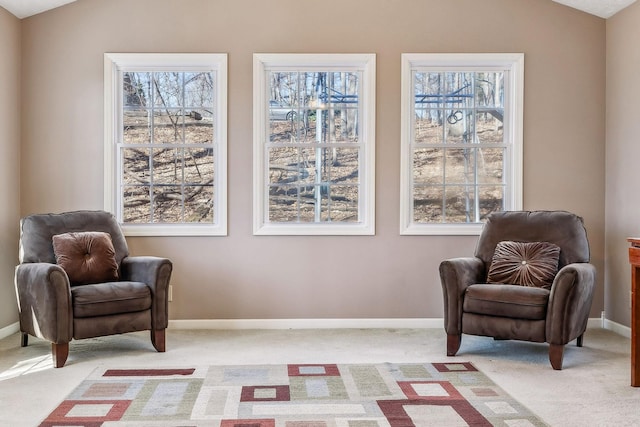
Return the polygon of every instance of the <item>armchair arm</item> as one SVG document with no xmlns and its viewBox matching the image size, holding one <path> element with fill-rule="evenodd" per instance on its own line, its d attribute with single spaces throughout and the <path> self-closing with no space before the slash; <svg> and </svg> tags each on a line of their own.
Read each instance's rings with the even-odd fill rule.
<svg viewBox="0 0 640 427">
<path fill-rule="evenodd" d="M 155 330 L 165 329 L 168 325 L 168 288 L 172 271 L 172 264 L 169 259 L 150 256 L 138 256 L 134 257 L 125 257 L 121 264 L 121 280 L 141 282 L 146 284 L 150 287 L 152 295 L 152 328 Z"/>
<path fill-rule="evenodd" d="M 462 315 L 463 299 L 466 288 L 472 284 L 485 282 L 486 270 L 484 263 L 480 258 L 471 257 L 448 259 L 441 263 L 439 269 L 444 299 L 444 315 L 445 329 L 448 334 L 456 334 L 458 335 L 462 333 Z"/>
<path fill-rule="evenodd" d="M 581 335 L 585 331 L 594 294 L 596 271 L 595 266 L 589 263 L 573 263 L 565 266 L 557 274 L 552 285 L 546 319 L 546 341 L 551 344 L 564 345 Z"/>
<path fill-rule="evenodd" d="M 73 320 L 70 285 L 67 275 L 59 265 L 47 263 L 24 263 L 16 267 L 14 280 L 19 309 L 20 328 L 22 332 L 45 339 L 55 344 L 62 344 L 70 342 L 73 336 Z"/>
</svg>

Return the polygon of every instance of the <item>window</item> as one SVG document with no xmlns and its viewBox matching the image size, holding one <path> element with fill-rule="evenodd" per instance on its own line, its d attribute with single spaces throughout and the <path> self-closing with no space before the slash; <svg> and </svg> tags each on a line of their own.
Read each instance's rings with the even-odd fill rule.
<svg viewBox="0 0 640 427">
<path fill-rule="evenodd" d="M 522 127 L 524 54 L 402 54 L 401 213 L 401 234 L 478 234 L 487 214 L 496 211 L 522 209 Z"/>
<path fill-rule="evenodd" d="M 345 234 L 374 234 L 375 96 L 375 55 L 369 54 L 308 55 L 304 54 L 254 54 L 254 234 L 289 234 L 312 235 Z"/>
<path fill-rule="evenodd" d="M 227 54 L 105 54 L 105 208 L 115 214 L 127 235 L 226 235 L 226 116 Z"/>
</svg>

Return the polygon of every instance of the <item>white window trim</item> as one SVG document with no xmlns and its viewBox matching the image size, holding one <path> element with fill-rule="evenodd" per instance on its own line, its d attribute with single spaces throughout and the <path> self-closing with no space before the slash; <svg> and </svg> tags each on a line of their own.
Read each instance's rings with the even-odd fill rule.
<svg viewBox="0 0 640 427">
<path fill-rule="evenodd" d="M 417 68 L 438 71 L 447 71 L 484 69 L 509 70 L 509 79 L 505 83 L 505 111 L 508 107 L 513 113 L 508 129 L 505 128 L 505 140 L 512 141 L 505 158 L 505 180 L 508 184 L 505 203 L 508 210 L 522 210 L 523 168 L 523 108 L 524 78 L 524 53 L 468 54 L 414 54 L 402 54 L 401 73 L 401 168 L 400 191 L 400 235 L 479 235 L 484 224 L 473 223 L 455 224 L 417 224 L 412 221 L 412 152 L 411 148 L 412 128 L 412 114 L 413 90 L 412 71 Z"/>
<path fill-rule="evenodd" d="M 376 58 L 375 54 L 254 54 L 253 65 L 253 97 L 254 101 L 253 120 L 254 127 L 253 140 L 253 231 L 254 235 L 375 235 L 375 229 L 375 62 Z M 361 185 L 359 223 L 313 223 L 297 224 L 270 223 L 265 220 L 265 215 L 268 210 L 268 199 L 265 194 L 267 166 L 264 142 L 269 130 L 268 117 L 267 81 L 266 77 L 267 71 L 274 70 L 288 70 L 329 71 L 333 70 L 346 71 L 362 71 L 361 111 L 362 123 L 360 138 L 365 141 L 359 173 Z"/>
<path fill-rule="evenodd" d="M 104 208 L 115 214 L 122 227 L 124 234 L 128 236 L 227 236 L 227 54 L 167 54 L 145 53 L 104 53 L 104 105 L 105 131 L 104 172 Z M 121 126 L 119 114 L 122 94 L 119 84 L 119 74 L 120 70 L 135 71 L 189 71 L 198 70 L 207 71 L 214 70 L 216 74 L 216 115 L 214 124 L 215 140 L 215 182 L 214 195 L 215 223 L 195 224 L 132 224 L 122 223 L 120 204 L 119 182 L 121 178 L 119 167 L 116 139 Z"/>
</svg>

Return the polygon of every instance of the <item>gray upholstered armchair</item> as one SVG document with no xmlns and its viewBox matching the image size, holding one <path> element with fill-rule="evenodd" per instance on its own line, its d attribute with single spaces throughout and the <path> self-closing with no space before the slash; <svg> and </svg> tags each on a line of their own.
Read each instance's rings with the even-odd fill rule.
<svg viewBox="0 0 640 427">
<path fill-rule="evenodd" d="M 102 211 L 76 211 L 58 214 L 31 215 L 21 219 L 20 264 L 16 267 L 15 280 L 23 347 L 28 344 L 28 334 L 51 341 L 54 366 L 61 367 L 66 363 L 70 340 L 126 333 L 137 331 L 150 330 L 152 344 L 158 352 L 165 352 L 165 330 L 168 324 L 168 287 L 173 265 L 168 259 L 148 256 L 130 258 L 127 244 L 118 222 L 112 214 Z"/>
<path fill-rule="evenodd" d="M 460 348 L 462 334 L 487 336 L 497 338 L 549 343 L 549 357 L 552 367 L 557 370 L 562 369 L 564 345 L 577 338 L 577 345 L 581 347 L 593 298 L 596 270 L 589 262 L 589 245 L 582 218 L 564 211 L 518 211 L 493 213 L 489 215 L 477 243 L 474 257 L 449 259 L 440 263 L 440 275 L 444 298 L 444 315 L 447 338 L 447 355 L 454 356 Z"/>
</svg>

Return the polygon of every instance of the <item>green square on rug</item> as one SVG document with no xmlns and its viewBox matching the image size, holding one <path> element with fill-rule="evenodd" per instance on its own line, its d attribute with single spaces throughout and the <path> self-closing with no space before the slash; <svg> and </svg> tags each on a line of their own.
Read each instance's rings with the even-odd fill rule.
<svg viewBox="0 0 640 427">
<path fill-rule="evenodd" d="M 202 426 L 225 427 L 410 427 L 433 426 L 547 426 L 538 417 L 506 393 L 469 362 L 396 364 L 310 364 L 201 366 L 182 368 L 143 369 L 97 369 L 85 380 L 40 424 L 44 427 L 68 425 L 91 427 L 103 426 Z"/>
</svg>

